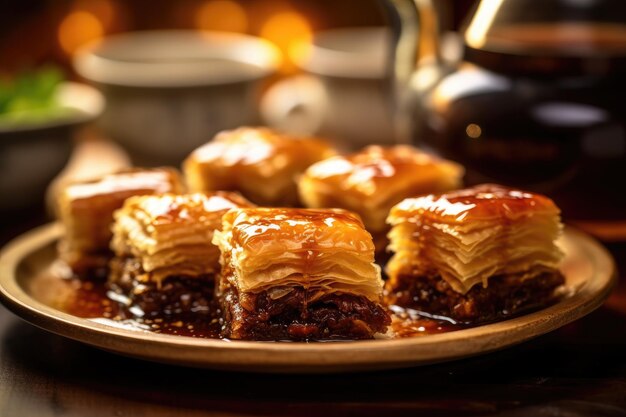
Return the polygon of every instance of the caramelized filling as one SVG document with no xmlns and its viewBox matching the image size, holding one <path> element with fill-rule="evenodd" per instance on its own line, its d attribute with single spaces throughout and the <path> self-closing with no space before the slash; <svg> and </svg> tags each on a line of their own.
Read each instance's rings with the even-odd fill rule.
<svg viewBox="0 0 626 417">
<path fill-rule="evenodd" d="M 222 311 L 215 299 L 208 303 L 208 312 L 202 315 L 191 314 L 160 315 L 156 314 L 149 317 L 138 317 L 130 311 L 127 303 L 121 302 L 120 298 L 105 283 L 80 280 L 76 278 L 61 278 L 50 271 L 38 280 L 48 288 L 53 283 L 67 287 L 67 291 L 57 291 L 64 294 L 62 299 L 48 300 L 40 299 L 40 301 L 73 315 L 134 330 L 201 338 L 221 338 L 223 333 Z M 417 337 L 460 330 L 478 324 L 482 324 L 498 319 L 507 319 L 547 305 L 558 300 L 553 286 L 550 295 L 543 298 L 544 303 L 520 305 L 506 314 L 483 316 L 486 321 L 478 323 L 461 323 L 449 317 L 426 314 L 418 309 L 391 305 L 386 313 L 391 315 L 391 331 L 387 334 L 393 338 Z M 331 299 L 328 305 L 321 303 L 316 313 L 329 322 L 340 314 L 329 311 L 335 308 Z M 290 300 L 286 299 L 283 307 L 269 308 L 270 314 L 276 312 L 280 309 L 295 311 L 292 306 L 297 305 L 297 295 Z M 266 328 L 272 328 L 277 336 L 286 332 L 278 330 L 279 319 L 275 318 L 265 324 Z M 291 328 L 296 335 L 308 335 L 312 328 L 297 325 Z M 265 311 L 270 304 L 266 294 L 257 300 L 261 310 Z M 388 295 L 385 301 L 391 303 L 402 303 L 406 305 L 401 297 Z M 346 304 L 349 311 L 350 303 L 355 302 L 357 306 L 360 301 L 347 299 Z M 400 295 L 411 301 L 411 297 L 405 292 Z M 336 326 L 351 325 L 348 321 Z M 439 305 L 449 306 L 440 299 Z M 340 327 L 334 327 L 337 331 L 344 330 Z M 546 285 L 546 291 L 553 285 Z M 555 276 L 559 283 L 562 278 Z M 287 336 L 277 340 L 287 340 Z M 335 300 L 341 302 L 342 296 Z M 309 341 L 316 340 L 310 336 Z M 374 310 L 378 316 L 378 310 Z"/>
<path fill-rule="evenodd" d="M 310 296 L 305 288 L 293 288 L 285 295 L 275 300 L 267 291 L 253 295 L 246 295 L 245 300 L 240 299 L 236 289 L 230 285 L 226 285 L 221 296 L 224 315 L 223 334 L 230 338 L 254 340 L 317 340 L 340 339 L 371 339 L 375 333 L 384 333 L 391 322 L 386 309 L 362 296 L 334 293 L 309 301 Z"/>
<path fill-rule="evenodd" d="M 447 282 L 440 277 L 416 276 L 409 274 L 400 274 L 396 279 L 394 285 L 387 284 L 385 300 L 390 305 L 396 305 L 450 318 L 457 322 L 474 324 L 488 322 L 503 319 L 546 306 L 554 302 L 557 298 L 556 289 L 564 284 L 564 277 L 557 271 L 542 274 L 534 278 L 521 280 L 516 276 L 499 276 L 490 278 L 488 287 L 484 288 L 479 284 L 465 294 L 461 294 L 453 290 Z"/>
<path fill-rule="evenodd" d="M 130 312 L 135 316 L 145 318 L 172 317 L 202 320 L 212 316 L 214 308 L 212 307 L 214 288 L 214 274 L 208 274 L 195 277 L 179 276 L 171 276 L 159 283 L 144 279 L 146 275 L 139 261 L 133 258 L 120 259 L 116 258 L 111 263 L 111 272 L 108 287 L 114 297 L 126 305 Z"/>
</svg>

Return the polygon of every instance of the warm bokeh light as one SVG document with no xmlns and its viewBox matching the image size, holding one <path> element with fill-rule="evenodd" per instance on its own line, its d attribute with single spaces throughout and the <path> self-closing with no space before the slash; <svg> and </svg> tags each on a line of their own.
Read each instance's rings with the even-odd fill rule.
<svg viewBox="0 0 626 417">
<path fill-rule="evenodd" d="M 104 30 L 102 22 L 92 13 L 85 11 L 74 11 L 67 15 L 60 24 L 58 31 L 58 38 L 61 48 L 69 55 L 76 51 L 79 47 L 88 42 L 99 38 L 103 36 Z"/>
<path fill-rule="evenodd" d="M 290 11 L 284 11 L 271 16 L 263 25 L 260 32 L 261 36 L 277 45 L 286 57 L 283 72 L 292 72 L 295 68 L 294 63 L 307 54 L 312 40 L 312 30 L 310 25 L 306 18 L 296 12 Z"/>
<path fill-rule="evenodd" d="M 468 28 L 465 34 L 465 39 L 467 44 L 475 49 L 479 49 L 485 45 L 487 38 L 487 33 L 491 28 L 493 22 L 502 5 L 504 0 L 494 0 L 488 1 L 480 2 L 477 11 Z"/>
<path fill-rule="evenodd" d="M 110 29 L 113 25 L 116 18 L 118 4 L 113 2 L 112 0 L 78 0 L 74 2 L 73 11 L 84 11 L 92 14 L 97 17 L 105 30 Z"/>
<path fill-rule="evenodd" d="M 482 130 L 480 126 L 476 124 L 472 123 L 466 126 L 466 133 L 468 137 L 475 139 L 480 138 L 482 134 Z"/>
<path fill-rule="evenodd" d="M 209 0 L 202 4 L 195 13 L 195 27 L 202 30 L 210 30 L 236 32 L 246 32 L 248 28 L 248 18 L 245 9 L 237 2 L 230 0 Z"/>
</svg>

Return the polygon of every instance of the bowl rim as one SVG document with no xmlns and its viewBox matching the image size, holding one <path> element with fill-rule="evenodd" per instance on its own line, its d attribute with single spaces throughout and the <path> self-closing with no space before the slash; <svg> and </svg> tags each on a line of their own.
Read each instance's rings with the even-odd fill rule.
<svg viewBox="0 0 626 417">
<path fill-rule="evenodd" d="M 169 29 L 127 32 L 110 36 L 92 42 L 78 50 L 73 59 L 73 65 L 77 73 L 88 80 L 103 85 L 146 88 L 172 88 L 220 85 L 252 81 L 264 78 L 277 72 L 282 61 L 282 56 L 278 47 L 266 40 L 255 36 L 231 32 Z M 207 63 L 216 59 L 222 59 L 250 65 L 258 69 L 252 74 L 223 73 L 221 79 L 212 74 L 206 72 Z M 162 60 L 156 63 L 153 58 L 134 59 L 137 52 L 129 53 L 129 51 L 140 51 L 150 57 L 149 48 L 142 48 L 142 44 L 148 44 L 155 41 L 162 45 L 166 42 L 170 45 L 169 51 L 164 47 L 154 53 Z M 192 56 L 182 58 L 183 49 Z M 110 56 L 103 56 L 106 47 Z M 116 52 L 118 57 L 112 57 Z"/>
<path fill-rule="evenodd" d="M 384 26 L 365 26 L 361 27 L 347 27 L 320 31 L 315 33 L 307 53 L 299 57 L 296 61 L 296 65 L 303 70 L 312 74 L 324 76 L 357 79 L 384 79 L 389 71 L 388 63 L 390 58 L 390 53 L 392 34 L 390 29 Z M 342 48 L 338 45 L 345 44 L 351 40 L 353 48 Z"/>
</svg>

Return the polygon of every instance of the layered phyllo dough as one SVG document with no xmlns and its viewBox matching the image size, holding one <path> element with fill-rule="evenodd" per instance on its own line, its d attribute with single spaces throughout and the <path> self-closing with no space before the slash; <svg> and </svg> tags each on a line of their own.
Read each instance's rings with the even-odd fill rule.
<svg viewBox="0 0 626 417">
<path fill-rule="evenodd" d="M 224 336 L 235 339 L 264 340 L 292 339 L 298 340 L 343 338 L 348 339 L 372 338 L 376 333 L 384 333 L 391 319 L 381 304 L 382 282 L 379 268 L 374 262 L 374 248 L 371 236 L 364 228 L 359 217 L 347 211 L 336 209 L 319 209 L 252 208 L 231 210 L 224 215 L 222 231 L 215 232 L 214 243 L 220 247 L 222 270 L 216 291 L 224 317 Z"/>
<path fill-rule="evenodd" d="M 133 169 L 106 175 L 98 179 L 68 184 L 61 192 L 58 203 L 60 220 L 65 225 L 65 234 L 59 245 L 60 258 L 68 264 L 76 274 L 82 277 L 106 277 L 108 262 L 111 256 L 109 246 L 112 234 L 111 229 L 113 218 L 113 212 L 121 207 L 126 199 L 132 196 L 151 194 L 160 194 L 169 192 L 178 193 L 184 191 L 180 176 L 176 170 L 168 168 L 155 168 L 153 169 Z"/>
<path fill-rule="evenodd" d="M 114 234 L 111 245 L 116 257 L 111 261 L 110 288 L 123 297 L 134 313 L 141 316 L 151 316 L 193 313 L 208 313 L 210 301 L 213 297 L 214 277 L 219 270 L 219 250 L 212 242 L 214 231 L 222 228 L 222 215 L 232 208 L 251 207 L 250 203 L 238 194 L 229 192 L 179 194 L 169 194 L 154 196 L 140 196 L 129 198 L 121 209 L 115 212 Z"/>
<path fill-rule="evenodd" d="M 313 138 L 301 138 L 282 134 L 266 128 L 254 128 L 244 127 L 229 131 L 221 132 L 210 142 L 195 150 L 186 160 L 183 165 L 186 180 L 192 191 L 234 190 L 238 191 L 251 201 L 260 205 L 273 206 L 292 206 L 298 204 L 296 181 L 303 171 L 312 164 L 335 154 L 333 149 L 327 142 Z"/>
<path fill-rule="evenodd" d="M 464 322 L 482 322 L 496 319 L 550 303 L 555 298 L 555 290 L 565 282 L 558 269 L 562 254 L 556 243 L 562 229 L 559 210 L 551 200 L 544 196 L 493 185 L 483 185 L 459 191 L 404 200 L 391 210 L 388 221 L 392 227 L 390 234 L 390 250 L 395 253 L 387 266 L 389 279 L 386 285 L 387 303 L 412 308 L 436 315 L 442 315 Z"/>
<path fill-rule="evenodd" d="M 299 186 L 300 198 L 306 206 L 311 208 L 338 207 L 354 211 L 360 215 L 367 229 L 373 235 L 378 249 L 384 249 L 387 243 L 386 236 L 388 226 L 385 221 L 392 206 L 405 198 L 446 191 L 459 187 L 464 171 L 462 167 L 452 162 L 436 158 L 410 146 L 399 145 L 391 147 L 370 146 L 359 152 L 348 156 L 338 156 L 313 164 L 300 179 Z"/>
</svg>

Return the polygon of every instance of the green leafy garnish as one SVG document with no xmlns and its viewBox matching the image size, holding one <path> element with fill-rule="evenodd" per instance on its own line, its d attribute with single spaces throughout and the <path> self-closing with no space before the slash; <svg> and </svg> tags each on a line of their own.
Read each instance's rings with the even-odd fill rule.
<svg viewBox="0 0 626 417">
<path fill-rule="evenodd" d="M 40 122 L 66 115 L 71 109 L 63 108 L 56 100 L 56 91 L 60 83 L 64 80 L 63 73 L 55 67 L 44 67 L 37 70 L 23 71 L 11 79 L 0 80 L 0 122 L 11 123 L 21 123 Z"/>
</svg>

